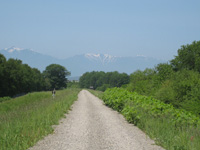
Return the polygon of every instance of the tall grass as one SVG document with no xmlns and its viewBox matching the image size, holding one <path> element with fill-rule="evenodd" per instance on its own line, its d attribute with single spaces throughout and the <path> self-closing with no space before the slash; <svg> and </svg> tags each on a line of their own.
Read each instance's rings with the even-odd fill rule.
<svg viewBox="0 0 200 150">
<path fill-rule="evenodd" d="M 56 96 L 53 100 L 51 92 L 43 92 L 31 93 L 24 96 L 13 99 L 0 103 L 0 150 L 21 150 L 26 149 L 32 146 L 39 140 L 48 134 L 53 132 L 52 125 L 58 124 L 58 122 L 64 115 L 69 109 L 70 107 L 77 98 L 78 93 L 81 89 L 69 89 L 56 92 Z"/>
<path fill-rule="evenodd" d="M 102 99 L 103 95 L 103 92 L 101 91 L 95 90 L 87 89 L 89 92 L 101 99 Z"/>
</svg>

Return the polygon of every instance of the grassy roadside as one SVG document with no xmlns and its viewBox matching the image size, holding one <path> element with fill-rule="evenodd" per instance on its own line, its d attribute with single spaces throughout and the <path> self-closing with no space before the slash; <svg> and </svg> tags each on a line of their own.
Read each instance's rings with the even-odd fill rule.
<svg viewBox="0 0 200 150">
<path fill-rule="evenodd" d="M 132 93 L 124 89 L 115 88 L 113 89 L 109 89 L 103 93 L 103 97 L 101 97 L 104 101 L 106 105 L 118 111 L 123 114 L 126 119 L 131 123 L 135 124 L 154 140 L 155 140 L 156 144 L 160 145 L 167 149 L 172 150 L 200 150 L 200 118 L 184 110 L 180 110 L 173 107 L 172 105 L 166 104 L 158 100 L 153 99 L 153 98 L 140 95 L 136 93 Z"/>
<path fill-rule="evenodd" d="M 77 96 L 80 90 L 81 89 L 68 89 L 64 90 L 58 91 L 57 90 L 55 99 L 52 98 L 51 92 L 41 92 L 31 93 L 24 96 L 13 99 L 0 103 L 0 150 L 9 150 L 13 149 L 20 150 L 26 149 L 32 146 L 39 140 L 43 137 L 53 132 L 52 125 L 58 124 L 58 122 L 70 108 L 74 101 L 77 100 Z"/>
<path fill-rule="evenodd" d="M 103 92 L 102 91 L 98 91 L 89 89 L 87 89 L 88 91 L 97 97 L 101 99 L 102 99 L 103 95 Z"/>
</svg>

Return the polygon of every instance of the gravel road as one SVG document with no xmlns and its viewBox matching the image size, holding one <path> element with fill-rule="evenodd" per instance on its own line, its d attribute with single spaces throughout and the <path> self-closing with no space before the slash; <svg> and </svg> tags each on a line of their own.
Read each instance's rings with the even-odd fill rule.
<svg viewBox="0 0 200 150">
<path fill-rule="evenodd" d="M 163 150 L 163 148 L 155 145 L 153 141 L 146 136 L 143 132 L 136 127 L 126 122 L 122 115 L 117 112 L 112 110 L 104 105 L 102 101 L 87 91 L 83 90 L 79 93 L 78 100 L 72 105 L 72 110 L 66 116 L 66 118 L 62 119 L 60 125 L 56 126 L 53 134 L 49 135 L 42 140 L 37 143 L 34 147 L 30 148 L 30 150 Z"/>
</svg>

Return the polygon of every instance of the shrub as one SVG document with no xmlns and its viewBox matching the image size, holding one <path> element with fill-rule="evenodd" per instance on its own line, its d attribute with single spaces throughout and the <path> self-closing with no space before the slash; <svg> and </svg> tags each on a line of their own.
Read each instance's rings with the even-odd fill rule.
<svg viewBox="0 0 200 150">
<path fill-rule="evenodd" d="M 150 137 L 155 139 L 155 141 L 163 146 L 168 149 L 175 149 L 179 148 L 184 149 L 194 149 L 196 150 L 200 148 L 199 139 L 200 141 L 200 118 L 193 114 L 187 111 L 182 109 L 178 109 L 174 108 L 171 104 L 166 104 L 163 102 L 150 97 L 139 95 L 134 92 L 130 92 L 125 89 L 119 88 L 114 88 L 112 89 L 108 89 L 104 92 L 103 99 L 106 105 L 122 113 L 129 122 L 133 123 L 149 134 Z M 190 137 L 194 136 L 195 140 L 191 142 Z"/>
</svg>

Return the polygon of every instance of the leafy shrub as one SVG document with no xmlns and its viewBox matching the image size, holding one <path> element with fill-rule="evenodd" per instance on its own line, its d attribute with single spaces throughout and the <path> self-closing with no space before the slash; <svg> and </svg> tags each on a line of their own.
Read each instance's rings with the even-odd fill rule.
<svg viewBox="0 0 200 150">
<path fill-rule="evenodd" d="M 178 109 L 174 108 L 172 104 L 166 104 L 163 102 L 150 97 L 139 95 L 134 92 L 130 92 L 125 89 L 119 88 L 115 88 L 111 89 L 108 89 L 104 92 L 103 99 L 106 105 L 122 113 L 129 122 L 139 126 L 142 129 L 149 133 L 152 138 L 157 138 L 154 140 L 169 149 L 173 149 L 176 147 L 181 147 L 184 149 L 196 149 L 200 148 L 200 144 L 198 148 L 198 143 L 193 142 L 192 144 L 188 137 L 195 136 L 195 140 L 196 139 L 200 140 L 200 131 L 199 133 L 200 125 L 200 118 L 193 114 L 187 111 L 182 109 Z M 174 140 L 172 137 L 177 136 L 178 138 Z M 170 137 L 167 140 L 166 137 Z"/>
<path fill-rule="evenodd" d="M 170 80 L 166 80 L 156 92 L 155 94 L 155 98 L 159 99 L 165 102 L 166 103 L 170 103 L 174 106 L 178 108 L 181 108 L 196 114 L 199 115 L 200 113 L 200 74 L 197 72 L 190 70 L 182 70 L 173 74 L 173 75 Z"/>
<path fill-rule="evenodd" d="M 173 88 L 173 84 L 171 80 L 166 80 L 161 86 L 155 93 L 154 96 L 155 98 L 160 100 L 163 101 L 163 102 L 168 104 L 170 103 L 174 104 L 173 103 L 176 98 L 176 94 Z"/>
<path fill-rule="evenodd" d="M 104 91 L 109 88 L 111 88 L 111 85 L 107 84 L 103 84 L 103 85 L 99 87 L 98 86 L 96 90 L 103 91 Z"/>
</svg>

